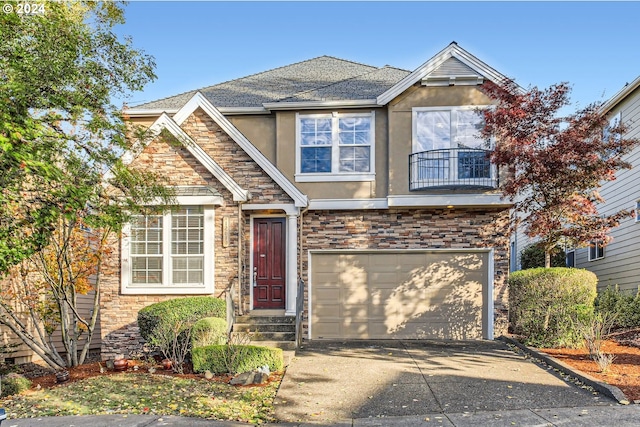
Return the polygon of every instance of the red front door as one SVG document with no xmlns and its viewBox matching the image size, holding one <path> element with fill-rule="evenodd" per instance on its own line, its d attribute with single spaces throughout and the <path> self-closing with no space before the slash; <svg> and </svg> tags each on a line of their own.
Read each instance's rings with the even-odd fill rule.
<svg viewBox="0 0 640 427">
<path fill-rule="evenodd" d="M 285 218 L 255 218 L 253 232 L 253 270 L 252 275 L 253 297 L 253 306 L 257 309 L 285 309 L 285 293 L 286 283 L 285 270 L 286 266 L 285 223 Z"/>
</svg>

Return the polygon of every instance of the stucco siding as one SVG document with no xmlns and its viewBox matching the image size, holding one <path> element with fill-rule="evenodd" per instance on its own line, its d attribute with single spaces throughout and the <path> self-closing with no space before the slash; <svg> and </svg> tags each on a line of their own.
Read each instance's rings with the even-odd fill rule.
<svg viewBox="0 0 640 427">
<path fill-rule="evenodd" d="M 355 113 L 369 113 L 375 110 L 375 181 L 346 181 L 335 182 L 329 175 L 325 181 L 313 182 L 296 182 L 296 128 L 296 113 L 288 111 L 278 112 L 276 121 L 277 125 L 277 168 L 299 189 L 311 199 L 357 199 L 387 197 L 388 167 L 387 110 L 368 108 L 364 109 L 313 110 L 305 111 L 300 114 L 330 114 L 335 111 L 342 114 Z M 407 166 L 405 165 L 405 175 Z"/>
<path fill-rule="evenodd" d="M 412 152 L 412 112 L 414 107 L 438 107 L 475 106 L 489 105 L 490 99 L 476 86 L 423 87 L 418 84 L 411 87 L 392 101 L 388 106 L 389 110 L 388 128 L 389 138 L 389 195 L 404 195 L 409 194 L 409 175 L 408 171 L 409 157 Z M 438 192 L 433 190 L 431 191 L 411 191 L 415 194 L 424 194 Z M 445 193 L 451 193 L 450 189 Z M 477 189 L 471 192 L 477 193 Z"/>
</svg>

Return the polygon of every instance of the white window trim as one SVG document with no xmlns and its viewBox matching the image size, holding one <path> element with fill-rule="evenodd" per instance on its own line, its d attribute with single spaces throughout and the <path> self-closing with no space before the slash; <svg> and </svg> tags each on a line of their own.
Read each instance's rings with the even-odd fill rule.
<svg viewBox="0 0 640 427">
<path fill-rule="evenodd" d="M 165 251 L 163 258 L 163 284 L 159 285 L 136 284 L 132 283 L 131 270 L 130 231 L 130 224 L 126 224 L 123 228 L 121 242 L 121 293 L 126 295 L 147 294 L 151 295 L 162 294 L 210 294 L 214 292 L 214 282 L 215 270 L 214 262 L 215 222 L 215 211 L 213 205 L 203 205 L 204 221 L 204 241 L 203 254 L 204 258 L 203 267 L 203 284 L 199 286 L 189 285 L 177 285 L 169 284 L 171 275 L 170 266 L 170 255 Z M 171 226 L 163 227 L 163 241 L 166 247 L 170 246 L 171 238 Z M 171 211 L 163 213 L 163 224 L 171 224 Z"/>
<path fill-rule="evenodd" d="M 345 182 L 352 181 L 362 182 L 375 180 L 375 110 L 368 113 L 336 113 L 338 112 L 319 114 L 304 114 L 296 113 L 296 121 L 295 125 L 296 139 L 296 165 L 295 182 Z M 301 172 L 301 157 L 300 118 L 328 118 L 330 117 L 336 121 L 340 118 L 351 117 L 370 117 L 371 121 L 370 126 L 370 172 L 341 172 L 315 173 L 305 173 Z M 338 165 L 339 159 L 339 151 L 340 145 L 336 143 L 338 128 L 332 124 L 333 141 L 332 146 L 332 170 Z"/>
<path fill-rule="evenodd" d="M 588 261 L 595 261 L 606 258 L 605 257 L 605 248 L 601 246 L 601 244 L 597 241 L 593 242 L 592 242 L 595 246 L 595 255 L 596 255 L 593 259 L 591 253 L 593 248 L 590 244 L 588 247 Z M 598 248 L 602 248 L 602 256 L 600 257 L 596 256 L 598 255 Z"/>
<path fill-rule="evenodd" d="M 636 223 L 640 223 L 640 199 L 638 200 L 637 200 L 634 207 L 635 215 L 635 221 Z"/>
</svg>

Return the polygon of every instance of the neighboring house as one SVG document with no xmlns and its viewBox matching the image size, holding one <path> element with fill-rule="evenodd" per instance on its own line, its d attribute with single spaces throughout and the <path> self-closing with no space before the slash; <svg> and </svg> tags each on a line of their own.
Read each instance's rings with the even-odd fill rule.
<svg viewBox="0 0 640 427">
<path fill-rule="evenodd" d="M 167 129 L 181 144 L 158 138 L 125 156 L 131 167 L 150 169 L 167 177 L 176 190 L 180 209 L 161 215 L 137 218 L 124 232 L 106 266 L 101 305 L 103 358 L 135 350 L 140 341 L 136 320 L 138 310 L 154 302 L 185 295 L 220 295 L 232 286 L 236 291 L 239 312 L 251 314 L 266 310 L 288 316 L 295 316 L 298 279 L 304 281 L 305 338 L 309 340 L 422 338 L 491 339 L 504 331 L 505 278 L 509 269 L 508 205 L 498 192 L 498 171 L 488 162 L 483 141 L 476 136 L 483 123 L 474 109 L 491 103 L 480 88 L 485 81 L 501 82 L 504 76 L 453 42 L 414 71 L 374 66 L 323 56 L 130 108 L 126 112 L 132 123 L 147 126 L 154 132 Z"/>
<path fill-rule="evenodd" d="M 599 207 L 599 213 L 607 215 L 624 209 L 636 211 L 634 217 L 622 220 L 619 226 L 612 230 L 610 236 L 614 239 L 604 248 L 596 241 L 591 247 L 578 249 L 570 253 L 569 259 L 575 259 L 575 267 L 588 269 L 598 276 L 600 290 L 617 285 L 623 290 L 636 293 L 640 284 L 640 189 L 637 185 L 640 181 L 640 146 L 624 158 L 633 165 L 631 169 L 623 170 L 616 173 L 616 180 L 605 183 L 599 191 L 606 202 Z M 629 128 L 625 137 L 640 138 L 640 76 L 632 82 L 626 85 L 603 105 L 603 111 L 609 115 L 611 123 L 622 121 Z"/>
</svg>

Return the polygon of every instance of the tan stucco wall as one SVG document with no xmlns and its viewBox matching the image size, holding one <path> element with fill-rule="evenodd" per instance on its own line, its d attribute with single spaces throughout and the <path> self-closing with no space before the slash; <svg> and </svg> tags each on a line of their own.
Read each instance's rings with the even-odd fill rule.
<svg viewBox="0 0 640 427">
<path fill-rule="evenodd" d="M 277 164 L 276 149 L 276 117 L 274 113 L 271 115 L 255 115 L 233 116 L 225 116 L 255 147 L 259 149 L 264 156 L 273 164 Z"/>
<path fill-rule="evenodd" d="M 408 168 L 409 156 L 412 151 L 412 107 L 421 107 L 484 105 L 490 104 L 489 98 L 476 86 L 425 87 L 421 86 L 412 86 L 392 101 L 389 105 L 389 195 L 404 195 L 409 194 L 409 179 Z M 412 192 L 412 194 L 424 194 L 429 192 L 427 191 Z M 452 193 L 449 189 L 446 193 Z"/>
<path fill-rule="evenodd" d="M 277 150 L 278 168 L 284 173 L 286 177 L 311 199 L 343 199 L 387 197 L 387 165 L 388 153 L 387 130 L 387 114 L 385 109 L 374 109 L 337 110 L 317 110 L 304 112 L 310 114 L 329 114 L 335 111 L 342 113 L 368 113 L 375 110 L 375 181 L 369 182 L 295 182 L 296 158 L 296 112 L 277 112 L 277 139 L 278 143 Z"/>
</svg>

